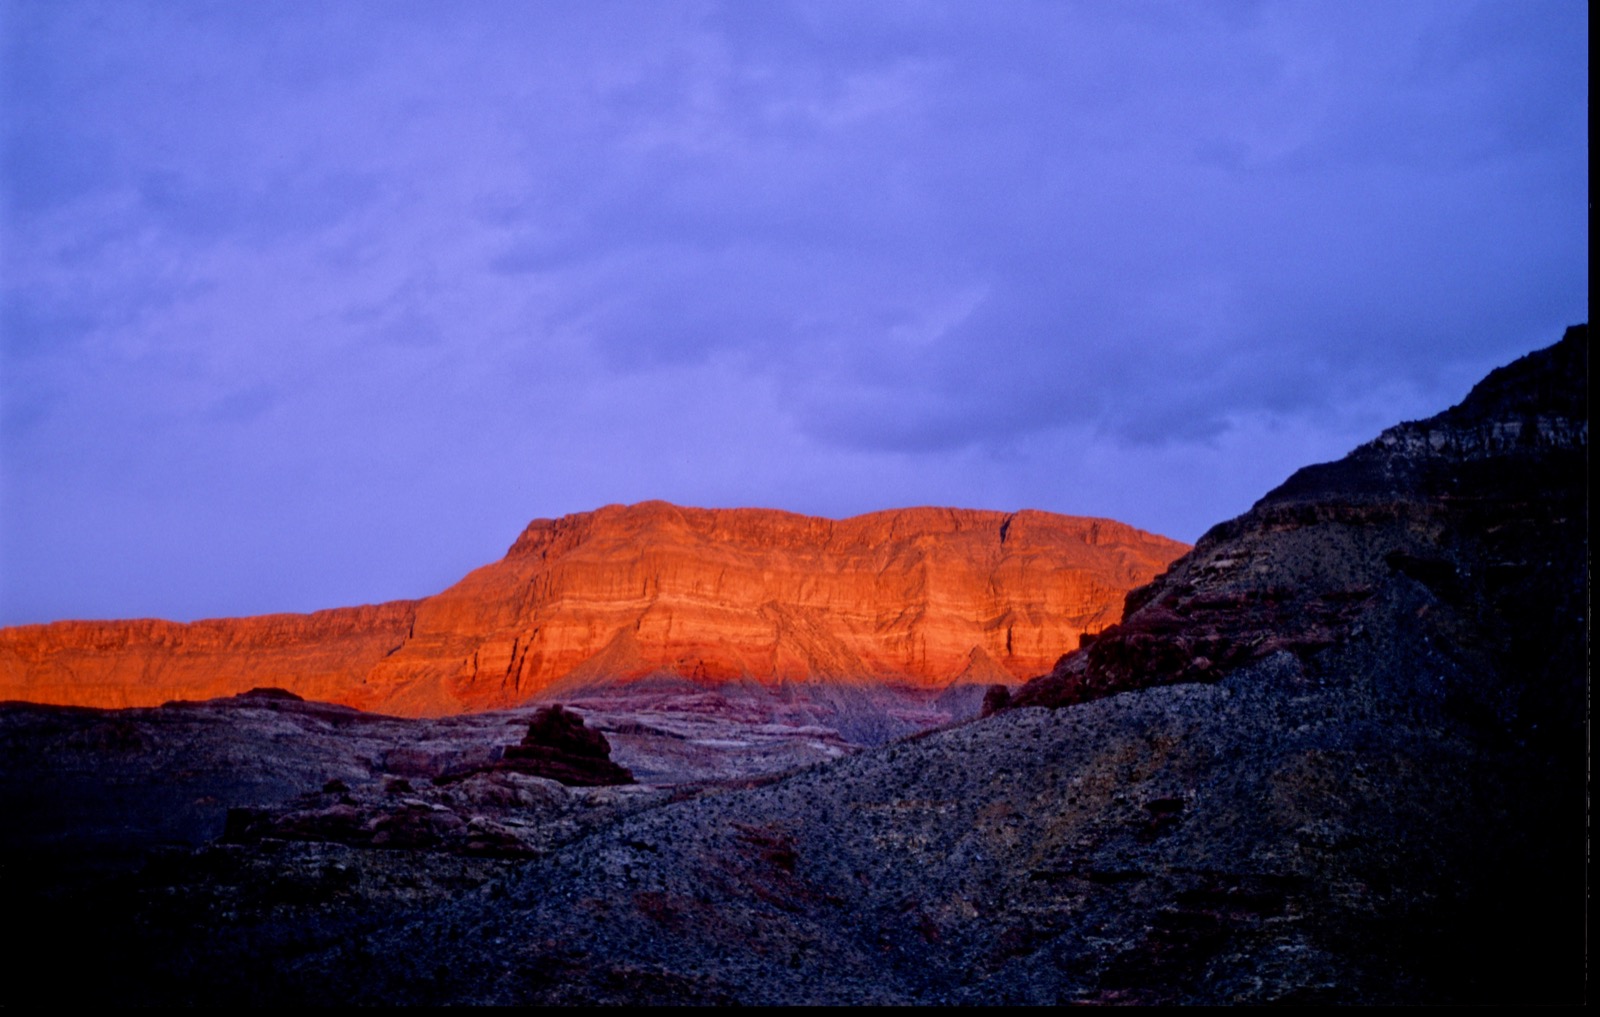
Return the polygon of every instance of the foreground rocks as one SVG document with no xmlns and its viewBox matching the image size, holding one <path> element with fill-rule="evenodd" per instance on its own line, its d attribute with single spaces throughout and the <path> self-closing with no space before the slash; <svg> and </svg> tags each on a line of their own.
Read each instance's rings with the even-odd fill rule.
<svg viewBox="0 0 1600 1017">
<path fill-rule="evenodd" d="M 540 709 L 531 720 L 527 733 L 519 744 L 507 748 L 492 770 L 544 778 L 575 786 L 599 786 L 635 783 L 630 770 L 611 761 L 609 743 L 601 732 L 586 726 L 581 716 L 555 704 Z"/>
<path fill-rule="evenodd" d="M 609 817 L 612 804 L 665 800 L 654 789 L 737 787 L 860 750 L 824 720 L 875 730 L 860 714 L 838 715 L 795 695 L 785 702 L 721 693 L 663 691 L 585 701 L 581 713 L 550 707 L 414 721 L 309 701 L 279 689 L 256 689 L 231 698 L 117 711 L 0 703 L 0 815 L 0 851 L 24 867 L 42 864 L 73 872 L 137 869 L 151 850 L 200 846 L 216 839 L 322 839 L 351 844 L 389 843 L 379 826 L 420 801 L 450 829 L 470 831 L 474 817 L 509 823 L 535 846 L 562 842 L 549 832 L 549 806 L 590 817 Z M 456 852 L 459 838 L 442 836 L 428 846 Z M 637 775 L 649 788 L 606 787 Z"/>
<path fill-rule="evenodd" d="M 432 598 L 359 608 L 180 624 L 160 621 L 68 622 L 0 630 L 0 699 L 107 707 L 154 706 L 166 700 L 230 696 L 255 686 L 281 686 L 308 698 L 404 716 L 434 716 L 512 707 L 648 677 L 683 678 L 710 689 L 726 683 L 884 685 L 937 690 L 953 684 L 1014 683 L 1048 667 L 1064 647 L 1114 621 L 1124 593 L 1156 574 L 1187 546 L 1115 522 L 1030 511 L 1008 513 L 928 508 L 888 511 L 837 521 L 759 509 L 703 510 L 651 502 L 532 522 L 505 556 Z"/>
<path fill-rule="evenodd" d="M 501 750 L 495 762 L 443 770 L 421 789 L 402 776 L 385 779 L 382 796 L 358 796 L 342 779 L 327 780 L 319 793 L 304 795 L 285 806 L 230 808 L 222 840 L 238 844 L 274 840 L 333 842 L 358 847 L 435 851 L 477 857 L 528 858 L 573 838 L 582 827 L 611 820 L 619 808 L 664 798 L 659 795 L 573 794 L 568 789 L 634 784 L 631 772 L 610 760 L 610 747 L 603 734 L 585 725 L 582 718 L 556 704 L 536 711 L 521 742 Z"/>
</svg>

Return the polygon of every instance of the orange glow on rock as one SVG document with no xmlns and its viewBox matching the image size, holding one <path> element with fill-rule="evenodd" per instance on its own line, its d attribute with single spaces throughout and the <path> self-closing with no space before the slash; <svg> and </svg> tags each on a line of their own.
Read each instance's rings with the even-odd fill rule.
<svg viewBox="0 0 1600 1017">
<path fill-rule="evenodd" d="M 1046 671 L 1085 634 L 1119 620 L 1125 592 L 1150 580 L 1188 546 L 1114 522 L 1024 510 L 1016 513 L 929 508 L 886 511 L 836 521 L 762 509 L 705 510 L 648 502 L 531 523 L 502 560 L 478 569 L 433 598 L 319 612 L 181 623 L 156 621 L 64 622 L 0 630 L 0 698 L 118 708 L 230 695 L 258 686 L 277 686 L 314 699 L 407 716 L 432 716 L 510 706 L 594 685 L 666 674 L 709 684 L 734 680 L 878 683 L 940 688 L 954 680 L 988 683 L 1022 680 Z"/>
</svg>

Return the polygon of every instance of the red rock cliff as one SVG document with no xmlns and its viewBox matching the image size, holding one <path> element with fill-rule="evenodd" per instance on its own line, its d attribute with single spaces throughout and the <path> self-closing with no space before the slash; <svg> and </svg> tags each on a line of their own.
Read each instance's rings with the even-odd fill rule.
<svg viewBox="0 0 1600 1017">
<path fill-rule="evenodd" d="M 505 557 L 425 600 L 293 615 L 196 622 L 68 622 L 0 630 L 0 697 L 77 705 L 126 706 L 237 693 L 256 685 L 277 685 L 316 699 L 406 715 L 436 715 L 507 706 L 593 684 L 665 673 L 708 682 L 728 680 L 890 682 L 937 688 L 957 679 L 985 682 L 1015 680 L 1045 671 L 1066 648 L 1117 619 L 1125 592 L 1153 578 L 1187 546 L 1119 523 L 1029 511 L 1014 513 L 927 508 L 888 511 L 837 521 L 757 509 L 703 510 L 651 502 L 532 522 Z"/>
</svg>

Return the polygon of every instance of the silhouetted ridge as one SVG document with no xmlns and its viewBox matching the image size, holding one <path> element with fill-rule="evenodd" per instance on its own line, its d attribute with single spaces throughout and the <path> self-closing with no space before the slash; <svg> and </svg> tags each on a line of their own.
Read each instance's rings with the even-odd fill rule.
<svg viewBox="0 0 1600 1017">
<path fill-rule="evenodd" d="M 1521 684 L 1529 667 L 1547 692 L 1552 681 L 1572 699 L 1572 661 L 1582 659 L 1571 618 L 1582 613 L 1583 557 L 1588 439 L 1587 325 L 1569 328 L 1561 341 L 1491 373 L 1457 406 L 1426 420 L 1398 425 L 1339 461 L 1303 468 L 1241 516 L 1213 528 L 1163 575 L 1126 595 L 1123 618 L 1015 695 L 1013 705 L 1064 705 L 1132 688 L 1186 681 L 1215 681 L 1235 668 L 1285 650 L 1306 658 L 1349 638 L 1394 583 L 1422 583 L 1459 614 L 1474 654 L 1507 669 L 1506 680 Z"/>
</svg>

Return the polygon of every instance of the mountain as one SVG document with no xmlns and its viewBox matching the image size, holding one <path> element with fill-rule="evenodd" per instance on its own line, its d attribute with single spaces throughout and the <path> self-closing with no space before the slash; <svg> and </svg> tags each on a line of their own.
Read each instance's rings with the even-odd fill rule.
<svg viewBox="0 0 1600 1017">
<path fill-rule="evenodd" d="M 0 630 L 0 698 L 69 705 L 127 707 L 238 694 L 254 687 L 280 687 L 313 699 L 406 716 L 434 716 L 507 707 L 655 676 L 712 686 L 730 682 L 895 685 L 934 690 L 956 683 L 1016 682 L 1049 667 L 1066 647 L 1113 621 L 1122 595 L 1158 572 L 1187 546 L 1116 522 L 1027 511 L 1012 513 L 926 508 L 881 512 L 838 521 L 758 509 L 705 510 L 648 502 L 530 523 L 502 560 L 477 570 L 435 597 L 310 614 L 200 621 L 64 622 Z"/>
<path fill-rule="evenodd" d="M 1583 713 L 1587 573 L 1588 327 L 1570 329 L 1559 344 L 1490 373 L 1460 404 L 1433 418 L 1395 426 L 1340 461 L 1303 468 L 1241 516 L 1214 528 L 1155 581 L 1128 594 L 1121 619 L 1018 693 L 1015 704 L 1060 706 L 1147 685 L 1216 680 L 1232 671 L 1285 651 L 1306 667 L 1331 648 L 1418 634 L 1429 644 L 1424 669 L 1457 671 L 1449 683 L 1452 706 L 1525 736 L 1567 728 Z M 1396 657 L 1384 671 L 1411 667 Z"/>
<path fill-rule="evenodd" d="M 19 1001 L 346 1003 L 1583 1004 L 1587 996 L 1588 333 L 1585 327 L 1489 376 L 1457 408 L 1389 431 L 1341 461 L 1305 469 L 1128 597 L 1125 617 L 1015 696 L 1025 705 L 775 777 L 661 787 L 569 788 L 481 771 L 492 727 L 503 745 L 529 724 L 525 716 L 405 721 L 268 697 L 131 712 L 1 707 L 0 843 L 17 843 L 47 812 L 52 824 L 32 847 L 7 852 L 6 911 L 21 930 L 11 997 Z M 242 835 L 154 855 L 139 873 L 69 877 L 50 870 L 76 846 L 257 799 L 271 783 L 276 802 L 238 812 Z M 399 769 L 433 753 L 474 771 L 458 783 L 403 783 Z M 52 957 L 92 956 L 98 978 L 61 980 Z M 608 733 L 618 764 L 634 768 L 626 742 Z M 518 858 L 484 857 L 496 843 Z"/>
</svg>

